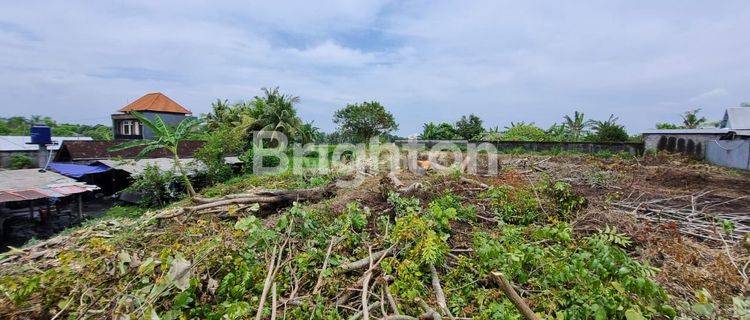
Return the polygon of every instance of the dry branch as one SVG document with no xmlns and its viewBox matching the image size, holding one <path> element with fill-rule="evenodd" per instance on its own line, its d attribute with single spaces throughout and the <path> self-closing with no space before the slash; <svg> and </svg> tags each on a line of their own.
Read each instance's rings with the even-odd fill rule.
<svg viewBox="0 0 750 320">
<path fill-rule="evenodd" d="M 363 268 L 368 267 L 370 262 L 370 256 L 352 262 L 341 264 L 339 269 L 343 272 L 347 272 Z M 372 260 L 379 259 L 386 255 L 390 252 L 391 248 L 386 249 L 382 250 L 372 253 Z"/>
<path fill-rule="evenodd" d="M 440 283 L 439 277 L 436 269 L 433 264 L 429 264 L 429 267 L 431 275 L 431 283 L 436 297 L 436 301 L 440 310 L 442 311 L 443 315 L 447 316 L 451 319 L 455 319 L 448 308 L 444 292 Z"/>
<path fill-rule="evenodd" d="M 534 312 L 530 308 L 517 293 L 513 288 L 509 282 L 501 272 L 492 272 L 491 275 L 511 301 L 516 307 L 520 313 L 530 320 L 538 320 L 538 318 Z"/>
</svg>

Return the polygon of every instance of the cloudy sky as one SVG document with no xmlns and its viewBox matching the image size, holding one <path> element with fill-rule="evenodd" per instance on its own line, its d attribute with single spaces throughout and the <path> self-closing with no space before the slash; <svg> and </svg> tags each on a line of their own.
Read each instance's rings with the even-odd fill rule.
<svg viewBox="0 0 750 320">
<path fill-rule="evenodd" d="M 0 116 L 43 114 L 64 122 L 109 123 L 109 114 L 147 92 L 162 91 L 197 114 L 207 112 L 215 98 L 237 100 L 259 95 L 261 87 L 280 86 L 282 90 L 300 96 L 299 114 L 327 131 L 333 129 L 332 112 L 348 103 L 377 99 L 395 114 L 402 135 L 413 134 L 425 121 L 454 121 L 460 114 L 479 114 L 488 126 L 507 126 L 510 122 L 525 121 L 547 126 L 576 109 L 593 118 L 605 118 L 611 113 L 617 114 L 632 134 L 651 127 L 658 121 L 678 121 L 680 112 L 700 106 L 710 118 L 720 118 L 724 108 L 750 100 L 750 3 L 744 1 L 566 1 L 237 1 L 220 4 L 209 1 L 146 1 L 110 2 L 100 1 L 3 1 L 0 5 Z"/>
</svg>

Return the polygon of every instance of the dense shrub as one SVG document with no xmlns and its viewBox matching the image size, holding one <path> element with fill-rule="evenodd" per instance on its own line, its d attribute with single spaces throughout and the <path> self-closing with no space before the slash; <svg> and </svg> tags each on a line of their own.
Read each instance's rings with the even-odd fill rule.
<svg viewBox="0 0 750 320">
<path fill-rule="evenodd" d="M 149 165 L 145 168 L 144 172 L 137 176 L 131 185 L 122 192 L 137 193 L 140 197 L 138 204 L 144 207 L 161 207 L 179 198 L 184 194 L 180 191 L 181 187 L 182 179 L 171 171 L 166 171 L 162 172 L 157 166 Z"/>
<path fill-rule="evenodd" d="M 16 154 L 11 156 L 10 161 L 9 168 L 12 169 L 16 170 L 17 169 L 21 169 L 30 168 L 34 166 L 33 161 L 29 156 Z"/>
</svg>

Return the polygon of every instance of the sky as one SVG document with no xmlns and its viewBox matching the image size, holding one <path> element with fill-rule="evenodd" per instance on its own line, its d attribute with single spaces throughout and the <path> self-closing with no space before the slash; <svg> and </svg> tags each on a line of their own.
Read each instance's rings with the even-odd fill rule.
<svg viewBox="0 0 750 320">
<path fill-rule="evenodd" d="M 197 114 L 208 112 L 216 98 L 237 101 L 259 95 L 263 87 L 279 86 L 281 91 L 300 96 L 299 115 L 328 132 L 335 129 L 331 114 L 350 103 L 377 100 L 393 113 L 400 126 L 398 134 L 405 136 L 419 132 L 424 122 L 453 122 L 466 113 L 479 114 L 487 127 L 503 127 L 522 120 L 546 127 L 579 109 L 593 119 L 604 119 L 614 113 L 632 134 L 654 127 L 655 122 L 679 122 L 681 112 L 700 107 L 707 118 L 719 120 L 725 108 L 750 100 L 750 2 L 744 1 L 423 1 L 146 1 L 117 2 L 101 1 L 1 1 L 0 6 L 0 117 L 41 114 L 63 122 L 111 124 L 109 114 L 148 92 L 161 91 Z"/>
</svg>

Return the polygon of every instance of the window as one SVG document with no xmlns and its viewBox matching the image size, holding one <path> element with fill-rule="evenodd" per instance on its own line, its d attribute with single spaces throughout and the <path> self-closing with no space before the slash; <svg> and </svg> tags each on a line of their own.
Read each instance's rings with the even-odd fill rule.
<svg viewBox="0 0 750 320">
<path fill-rule="evenodd" d="M 121 129 L 120 131 L 122 135 L 139 135 L 140 133 L 140 127 L 138 122 L 133 120 L 123 120 L 120 124 Z"/>
</svg>

